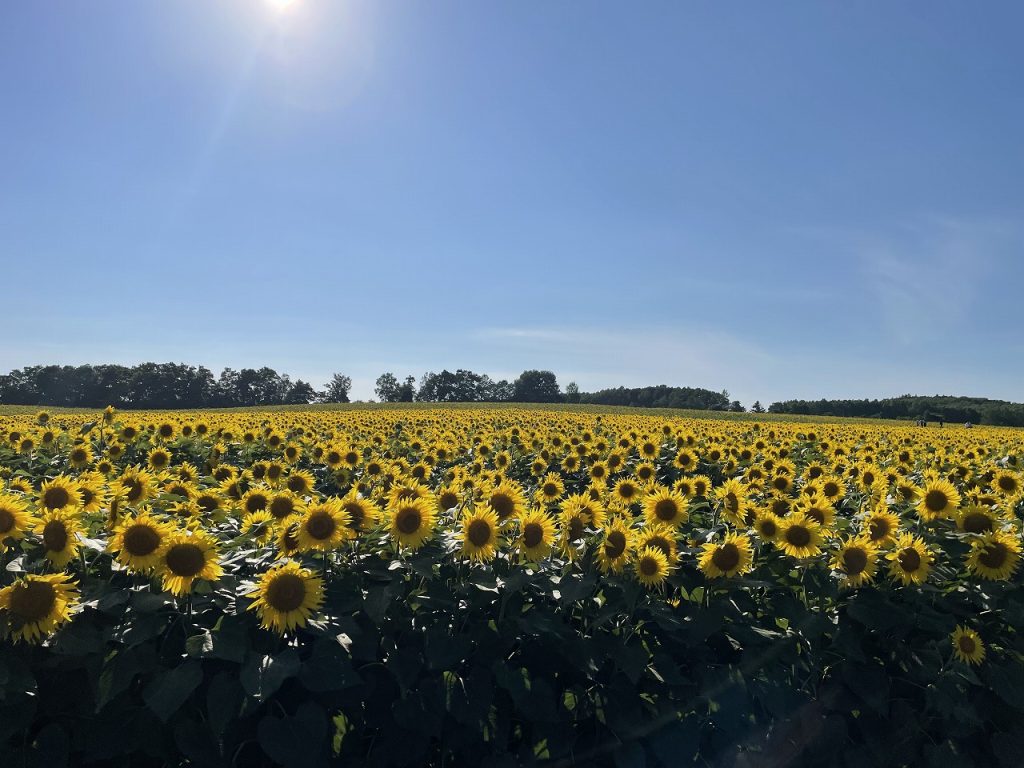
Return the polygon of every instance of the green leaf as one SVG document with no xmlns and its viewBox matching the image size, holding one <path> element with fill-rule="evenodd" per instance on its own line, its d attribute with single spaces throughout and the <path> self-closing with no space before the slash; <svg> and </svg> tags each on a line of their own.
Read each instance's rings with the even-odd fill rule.
<svg viewBox="0 0 1024 768">
<path fill-rule="evenodd" d="M 143 693 L 143 698 L 147 705 L 161 721 L 166 723 L 170 718 L 182 705 L 204 678 L 200 662 L 190 660 L 164 673 L 146 687 Z"/>
<path fill-rule="evenodd" d="M 388 608 L 392 600 L 391 589 L 389 585 L 378 585 L 369 588 L 364 599 L 364 609 L 367 614 L 375 624 L 379 625 L 383 623 Z"/>
<path fill-rule="evenodd" d="M 861 664 L 846 662 L 842 668 L 842 677 L 847 687 L 862 701 L 881 716 L 889 715 L 889 679 L 883 667 L 876 664 Z"/>
<path fill-rule="evenodd" d="M 327 738 L 328 720 L 326 712 L 318 705 L 311 702 L 304 702 L 298 709 L 295 715 L 282 718 L 267 716 L 260 721 L 257 730 L 258 743 L 266 755 L 285 768 L 315 768 L 327 764 L 326 747 L 329 743 Z"/>
<path fill-rule="evenodd" d="M 252 655 L 242 668 L 239 676 L 243 689 L 251 696 L 263 701 L 276 692 L 287 679 L 297 674 L 302 666 L 299 657 L 295 649 L 289 648 L 274 656 L 268 655 Z"/>
<path fill-rule="evenodd" d="M 207 690 L 206 705 L 209 726 L 213 733 L 219 735 L 224 733 L 228 726 L 238 715 L 244 702 L 244 693 L 235 675 L 227 672 L 220 672 L 212 680 Z"/>
<path fill-rule="evenodd" d="M 350 656 L 341 644 L 332 638 L 321 638 L 314 646 L 312 654 L 302 665 L 298 679 L 309 692 L 336 691 L 346 689 L 360 684 L 362 680 L 352 665 Z"/>
</svg>

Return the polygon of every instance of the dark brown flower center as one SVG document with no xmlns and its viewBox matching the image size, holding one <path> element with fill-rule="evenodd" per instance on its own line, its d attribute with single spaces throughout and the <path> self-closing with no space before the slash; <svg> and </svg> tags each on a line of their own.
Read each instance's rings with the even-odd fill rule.
<svg viewBox="0 0 1024 768">
<path fill-rule="evenodd" d="M 329 513 L 322 511 L 311 514 L 306 524 L 306 532 L 313 538 L 317 540 L 327 540 L 333 535 L 337 527 L 337 523 Z"/>
<path fill-rule="evenodd" d="M 410 507 L 406 507 L 399 511 L 396 518 L 396 526 L 401 533 L 406 534 L 412 534 L 419 530 L 423 521 L 420 513 L 417 509 Z"/>
<path fill-rule="evenodd" d="M 646 577 L 651 577 L 657 575 L 660 569 L 659 563 L 655 557 L 650 556 L 646 556 L 641 558 L 638 566 L 641 573 Z"/>
<path fill-rule="evenodd" d="M 523 539 L 524 545 L 528 548 L 533 548 L 538 546 L 542 543 L 544 535 L 543 525 L 535 522 L 530 522 L 525 525 L 523 531 Z"/>
<path fill-rule="evenodd" d="M 607 535 L 604 544 L 604 551 L 606 556 L 610 559 L 616 559 L 623 555 L 626 549 L 627 540 L 625 534 L 619 530 L 612 530 Z"/>
<path fill-rule="evenodd" d="M 514 500 L 509 496 L 503 493 L 493 493 L 490 499 L 490 505 L 497 514 L 500 519 L 504 519 L 513 513 L 515 508 Z"/>
<path fill-rule="evenodd" d="M 849 548 L 843 554 L 842 560 L 844 569 L 848 575 L 853 576 L 857 575 L 863 572 L 867 566 L 868 560 L 867 552 L 860 548 Z"/>
<path fill-rule="evenodd" d="M 57 592 L 49 582 L 33 580 L 16 584 L 12 590 L 10 597 L 10 610 L 14 617 L 24 623 L 38 622 L 46 618 L 56 605 Z"/>
<path fill-rule="evenodd" d="M 67 545 L 69 537 L 67 529 L 64 522 L 60 520 L 50 520 L 44 527 L 42 536 L 45 549 L 49 551 L 58 552 L 63 551 Z"/>
<path fill-rule="evenodd" d="M 912 573 L 918 570 L 921 566 L 922 561 L 920 553 L 914 548 L 909 547 L 902 549 L 898 556 L 898 563 L 903 570 L 908 573 Z"/>
<path fill-rule="evenodd" d="M 68 505 L 70 498 L 70 494 L 65 488 L 58 486 L 48 488 L 44 493 L 43 500 L 44 506 L 48 509 L 61 509 Z"/>
<path fill-rule="evenodd" d="M 788 543 L 796 547 L 803 547 L 810 543 L 811 539 L 811 533 L 807 527 L 797 524 L 787 528 L 785 536 Z"/>
<path fill-rule="evenodd" d="M 948 504 L 948 499 L 945 493 L 940 490 L 932 490 L 927 493 L 925 497 L 925 505 L 928 510 L 932 512 L 940 512 L 945 509 Z"/>
<path fill-rule="evenodd" d="M 979 512 L 973 512 L 967 514 L 964 518 L 963 523 L 963 527 L 966 532 L 975 533 L 984 533 L 992 530 L 993 526 L 989 516 Z"/>
<path fill-rule="evenodd" d="M 5 534 L 9 532 L 15 527 L 16 519 L 13 512 L 4 508 L 0 508 L 0 534 Z"/>
<path fill-rule="evenodd" d="M 674 521 L 679 512 L 678 506 L 675 501 L 668 499 L 663 499 L 658 501 L 655 507 L 655 517 L 663 521 Z"/>
<path fill-rule="evenodd" d="M 733 570 L 739 565 L 741 557 L 739 548 L 733 543 L 729 542 L 717 547 L 712 556 L 712 562 L 718 569 L 724 572 L 728 572 Z"/>
<path fill-rule="evenodd" d="M 987 545 L 978 557 L 978 561 L 988 568 L 995 569 L 999 569 L 1006 563 L 1008 556 L 1008 552 L 1006 546 L 1000 542 L 994 542 Z"/>
<path fill-rule="evenodd" d="M 206 563 L 204 552 L 202 548 L 194 544 L 185 542 L 173 545 L 166 553 L 165 560 L 167 567 L 174 575 L 184 577 L 195 577 L 202 571 Z"/>
<path fill-rule="evenodd" d="M 487 521 L 480 519 L 472 521 L 468 527 L 466 536 L 470 543 L 477 547 L 481 547 L 487 544 L 491 540 L 492 532 L 491 526 Z"/>
<path fill-rule="evenodd" d="M 126 530 L 123 537 L 125 550 L 132 556 L 143 557 L 151 554 L 158 548 L 161 538 L 159 533 L 150 525 L 143 523 L 131 525 Z"/>
<path fill-rule="evenodd" d="M 299 575 L 292 573 L 282 573 L 273 577 L 266 589 L 264 601 L 272 608 L 283 613 L 294 611 L 302 606 L 306 593 L 305 580 Z"/>
</svg>

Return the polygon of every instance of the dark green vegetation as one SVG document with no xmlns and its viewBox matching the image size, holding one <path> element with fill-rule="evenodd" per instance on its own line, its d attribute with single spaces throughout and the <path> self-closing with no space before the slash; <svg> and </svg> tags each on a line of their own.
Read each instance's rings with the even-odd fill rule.
<svg viewBox="0 0 1024 768">
<path fill-rule="evenodd" d="M 793 400 L 772 403 L 769 409 L 770 413 L 910 420 L 939 421 L 1007 426 L 1024 426 L 1024 404 L 983 398 L 944 396 L 920 396 L 904 395 L 899 397 L 876 400 L 859 399 L 851 400 Z"/>
</svg>

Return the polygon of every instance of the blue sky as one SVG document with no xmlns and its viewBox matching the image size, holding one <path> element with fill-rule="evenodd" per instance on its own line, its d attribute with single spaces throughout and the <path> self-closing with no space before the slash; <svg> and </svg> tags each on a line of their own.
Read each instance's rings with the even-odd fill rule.
<svg viewBox="0 0 1024 768">
<path fill-rule="evenodd" d="M 322 384 L 336 369 L 353 376 L 355 396 L 371 397 L 375 376 L 465 367 L 505 378 L 541 366 L 584 388 L 662 383 L 727 389 L 740 400 L 948 393 L 1023 399 L 1024 352 L 1018 311 L 1024 275 L 1024 48 L 1019 44 L 1024 8 L 1019 3 L 907 2 L 421 2 L 296 0 L 283 11 L 266 1 L 5 3 L 0 8 L 0 262 L 6 290 L 0 370 L 40 363 L 187 361 L 219 368 L 264 365 Z"/>
</svg>

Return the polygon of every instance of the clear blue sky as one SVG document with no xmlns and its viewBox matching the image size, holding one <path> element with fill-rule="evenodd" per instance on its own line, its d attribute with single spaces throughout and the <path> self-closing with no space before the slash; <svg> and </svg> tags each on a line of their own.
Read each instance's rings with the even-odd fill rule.
<svg viewBox="0 0 1024 768">
<path fill-rule="evenodd" d="M 0 5 L 0 258 L 5 289 L 0 370 L 40 363 L 187 361 L 219 368 L 264 365 L 322 384 L 335 369 L 353 376 L 355 396 L 370 397 L 376 376 L 466 367 L 502 378 L 539 366 L 585 388 L 663 383 L 726 389 L 748 405 L 755 399 L 949 393 L 1024 399 L 1020 304 L 1024 275 L 1024 6 L 1018 2 L 497 2 L 296 0 L 283 11 L 266 1 L 94 2 L 10 2 Z"/>
</svg>

